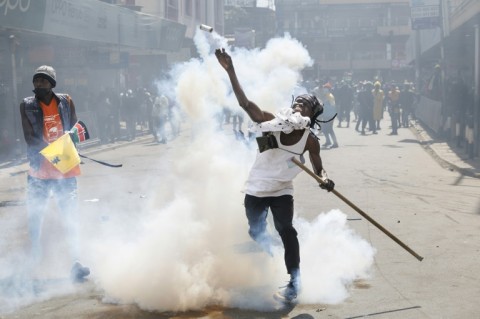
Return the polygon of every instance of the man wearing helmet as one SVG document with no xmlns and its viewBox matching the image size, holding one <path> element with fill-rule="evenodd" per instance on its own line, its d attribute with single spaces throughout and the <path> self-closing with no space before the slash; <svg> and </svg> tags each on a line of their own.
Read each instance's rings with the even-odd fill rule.
<svg viewBox="0 0 480 319">
<path fill-rule="evenodd" d="M 27 206 L 29 222 L 29 233 L 31 244 L 32 258 L 35 263 L 39 262 L 41 258 L 41 237 L 43 217 L 48 206 L 48 200 L 51 193 L 56 197 L 59 209 L 66 222 L 69 246 L 73 264 L 71 273 L 73 282 L 83 281 L 89 273 L 89 269 L 83 266 L 75 260 L 78 256 L 76 232 L 77 226 L 75 219 L 77 200 L 77 185 L 76 176 L 80 175 L 80 169 L 78 165 L 63 174 L 49 161 L 39 153 L 45 147 L 70 131 L 77 122 L 77 117 L 74 103 L 68 94 L 55 94 L 52 90 L 56 85 L 56 72 L 52 66 L 43 65 L 36 69 L 33 76 L 34 96 L 25 98 L 20 106 L 21 119 L 25 140 L 27 144 L 27 154 L 30 165 L 27 180 Z"/>
<path fill-rule="evenodd" d="M 218 49 L 214 52 L 220 64 L 226 71 L 239 104 L 249 116 L 254 123 L 253 129 L 257 132 L 262 132 L 264 136 L 256 139 L 267 139 L 263 143 L 259 142 L 260 150 L 245 185 L 245 198 L 244 202 L 249 226 L 249 235 L 269 253 L 270 237 L 266 229 L 266 220 L 269 207 L 273 215 L 274 225 L 282 240 L 285 252 L 284 256 L 285 264 L 291 279 L 285 288 L 275 296 L 286 302 L 291 302 L 296 298 L 300 288 L 300 261 L 299 244 L 296 231 L 292 224 L 294 211 L 293 196 L 293 185 L 292 180 L 302 170 L 295 165 L 289 165 L 293 156 L 304 162 L 303 154 L 308 151 L 311 164 L 316 174 L 325 178 L 326 184 L 324 188 L 330 191 L 334 189 L 334 183 L 326 177 L 320 154 L 320 146 L 318 140 L 310 130 L 315 124 L 316 119 L 324 109 L 315 96 L 310 94 L 301 95 L 296 98 L 291 108 L 281 110 L 276 115 L 262 110 L 253 102 L 247 98 L 237 78 L 231 57 L 222 49 Z"/>
</svg>

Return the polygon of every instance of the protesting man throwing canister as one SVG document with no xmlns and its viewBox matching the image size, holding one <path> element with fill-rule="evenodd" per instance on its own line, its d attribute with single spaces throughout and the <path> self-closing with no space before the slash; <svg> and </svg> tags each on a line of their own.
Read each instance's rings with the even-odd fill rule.
<svg viewBox="0 0 480 319">
<path fill-rule="evenodd" d="M 308 150 L 310 161 L 316 174 L 325 178 L 325 186 L 321 186 L 329 191 L 334 189 L 334 183 L 325 176 L 320 155 L 320 146 L 318 140 L 310 130 L 316 123 L 316 118 L 323 112 L 323 107 L 314 95 L 308 94 L 298 96 L 295 100 L 292 107 L 280 110 L 276 115 L 262 110 L 253 102 L 247 98 L 237 78 L 231 57 L 222 49 L 216 49 L 215 54 L 220 64 L 226 71 L 239 104 L 249 116 L 254 123 L 253 130 L 264 133 L 262 137 L 257 138 L 259 145 L 259 152 L 246 182 L 244 202 L 249 225 L 249 235 L 268 251 L 268 237 L 266 220 L 269 207 L 272 213 L 275 227 L 281 238 L 285 252 L 284 257 L 287 271 L 290 276 L 290 280 L 287 286 L 275 296 L 286 302 L 294 301 L 300 289 L 300 259 L 299 244 L 296 231 L 292 224 L 294 211 L 293 194 L 293 179 L 302 170 L 291 162 L 291 158 L 295 157 L 304 163 L 303 153 Z"/>
</svg>

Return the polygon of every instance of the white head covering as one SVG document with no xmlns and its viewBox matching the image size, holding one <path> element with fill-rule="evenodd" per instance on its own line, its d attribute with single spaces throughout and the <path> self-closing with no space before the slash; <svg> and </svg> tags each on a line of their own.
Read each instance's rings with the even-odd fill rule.
<svg viewBox="0 0 480 319">
<path fill-rule="evenodd" d="M 282 108 L 275 114 L 275 118 L 269 121 L 264 122 L 260 123 L 254 123 L 249 129 L 250 131 L 255 133 L 260 132 L 268 132 L 281 131 L 288 134 L 295 130 L 305 129 L 310 127 L 310 118 L 304 117 L 298 112 L 294 113 L 292 108 Z"/>
</svg>

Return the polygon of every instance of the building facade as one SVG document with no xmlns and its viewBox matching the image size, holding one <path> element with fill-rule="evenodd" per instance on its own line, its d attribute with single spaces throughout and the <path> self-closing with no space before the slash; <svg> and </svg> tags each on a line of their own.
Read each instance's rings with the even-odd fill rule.
<svg viewBox="0 0 480 319">
<path fill-rule="evenodd" d="M 172 21 L 182 24 L 186 27 L 185 40 L 182 50 L 169 53 L 166 57 L 169 64 L 176 62 L 188 60 L 191 56 L 196 56 L 196 51 L 193 45 L 192 39 L 200 24 L 204 24 L 212 27 L 219 34 L 224 35 L 224 0 L 160 0 L 156 1 L 148 0 L 136 0 L 136 4 L 141 6 L 143 12 Z"/>
<path fill-rule="evenodd" d="M 300 1 L 290 0 L 276 0 L 275 4 L 277 17 L 277 33 L 281 35 L 287 32 L 302 42 L 307 48 L 315 63 L 309 74 L 313 78 L 327 77 L 337 79 L 348 73 L 356 80 L 364 80 L 378 78 L 388 81 L 403 81 L 412 76 L 412 69 L 406 60 L 406 42 L 411 33 L 410 22 L 410 8 L 408 0 L 359 0 L 355 1 L 341 0 L 304 0 Z"/>
<path fill-rule="evenodd" d="M 439 9 L 439 19 L 437 25 L 416 30 L 408 41 L 407 58 L 416 67 L 417 85 L 421 98 L 418 117 L 434 132 L 453 142 L 467 154 L 471 157 L 478 157 L 480 153 L 480 101 L 479 97 L 480 85 L 480 1 L 472 0 L 440 0 L 436 4 Z M 436 68 L 441 70 L 441 94 L 431 94 L 431 84 Z"/>
</svg>

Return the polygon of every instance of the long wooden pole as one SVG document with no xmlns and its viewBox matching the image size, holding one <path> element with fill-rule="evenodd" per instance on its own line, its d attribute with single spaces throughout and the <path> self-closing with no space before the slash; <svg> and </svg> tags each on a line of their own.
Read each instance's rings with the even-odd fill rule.
<svg viewBox="0 0 480 319">
<path fill-rule="evenodd" d="M 423 258 L 415 252 L 404 243 L 386 229 L 367 214 L 345 197 L 340 193 L 334 189 L 330 191 L 342 200 L 356 211 L 384 233 L 402 247 L 415 257 L 418 260 L 422 262 Z M 322 179 L 308 168 L 295 158 L 292 158 L 292 162 L 294 163 L 306 172 L 316 180 L 316 181 L 322 185 L 326 184 Z"/>
</svg>

